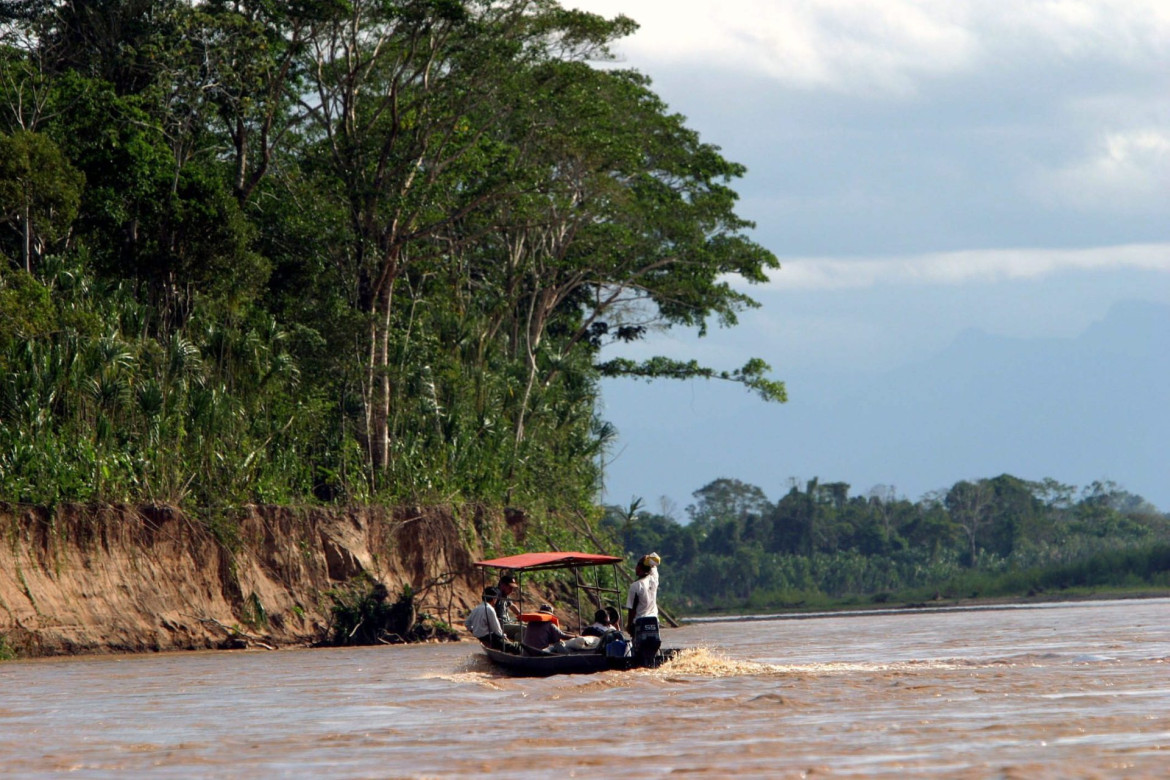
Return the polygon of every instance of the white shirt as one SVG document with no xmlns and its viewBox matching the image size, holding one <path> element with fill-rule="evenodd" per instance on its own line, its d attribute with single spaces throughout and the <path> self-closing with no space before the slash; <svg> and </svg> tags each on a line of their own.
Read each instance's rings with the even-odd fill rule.
<svg viewBox="0 0 1170 780">
<path fill-rule="evenodd" d="M 465 621 L 465 626 L 478 640 L 493 634 L 503 636 L 503 631 L 494 607 L 489 602 L 482 602 L 469 614 Z"/>
<path fill-rule="evenodd" d="M 657 594 L 658 580 L 657 567 L 652 567 L 649 574 L 633 582 L 629 587 L 626 605 L 627 609 L 635 608 L 635 620 L 644 617 L 658 617 L 658 612 L 656 598 Z"/>
</svg>

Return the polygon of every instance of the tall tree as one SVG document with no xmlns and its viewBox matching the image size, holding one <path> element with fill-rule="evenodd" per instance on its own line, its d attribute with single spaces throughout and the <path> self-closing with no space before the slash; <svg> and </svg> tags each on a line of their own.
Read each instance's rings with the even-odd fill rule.
<svg viewBox="0 0 1170 780">
<path fill-rule="evenodd" d="M 366 444 L 374 478 L 390 461 L 391 349 L 395 288 L 410 266 L 439 254 L 436 241 L 442 232 L 501 193 L 497 187 L 478 189 L 483 180 L 466 178 L 460 164 L 482 149 L 481 140 L 498 128 L 511 109 L 505 89 L 515 74 L 549 58 L 577 58 L 600 55 L 613 35 L 629 28 L 626 21 L 605 22 L 596 16 L 565 11 L 549 0 L 474 0 L 459 2 L 354 0 L 326 20 L 313 24 L 306 53 L 307 93 L 303 101 L 337 192 L 347 205 L 352 247 L 348 261 L 356 281 L 357 304 L 369 317 L 364 394 Z"/>
<path fill-rule="evenodd" d="M 650 90 L 647 78 L 630 71 L 599 71 L 579 62 L 553 62 L 531 70 L 519 84 L 525 98 L 509 122 L 507 139 L 513 146 L 511 180 L 523 183 L 523 191 L 500 205 L 499 226 L 491 235 L 500 245 L 495 261 L 474 275 L 497 303 L 486 323 L 490 333 L 504 330 L 515 356 L 526 368 L 515 424 L 516 439 L 523 439 L 525 418 L 532 393 L 555 380 L 562 368 L 551 356 L 580 348 L 596 352 L 604 343 L 640 339 L 657 326 L 691 325 L 703 330 L 711 316 L 726 324 L 734 323 L 736 312 L 755 303 L 725 281 L 728 274 L 760 282 L 776 259 L 742 234 L 750 224 L 734 215 L 735 194 L 727 184 L 743 174 L 743 168 L 722 158 L 716 147 L 706 144 Z M 659 360 L 638 366 L 621 360 L 603 363 L 601 372 L 650 377 L 667 375 Z M 553 329 L 559 337 L 549 346 L 545 341 Z M 754 388 L 765 391 L 766 379 Z"/>
<path fill-rule="evenodd" d="M 961 481 L 955 484 L 946 495 L 944 503 L 953 521 L 962 529 L 968 543 L 968 565 L 974 567 L 977 562 L 977 552 L 986 530 L 992 520 L 991 509 L 994 496 L 994 491 L 987 480 L 979 480 L 975 482 Z"/>
<path fill-rule="evenodd" d="M 772 509 L 772 505 L 761 488 L 736 479 L 720 478 L 709 483 L 693 493 L 697 503 L 687 509 L 693 524 L 704 531 L 712 529 L 716 524 L 728 521 L 741 521 L 749 514 L 759 516 L 769 514 Z"/>
<path fill-rule="evenodd" d="M 41 134 L 22 130 L 10 135 L 0 135 L 0 223 L 8 223 L 19 236 L 20 255 L 23 266 L 29 273 L 51 243 L 66 235 L 76 215 L 85 177 L 72 166 L 52 140 Z"/>
<path fill-rule="evenodd" d="M 313 26 L 334 17 L 343 6 L 338 2 L 272 2 L 268 0 L 207 0 L 190 22 L 191 53 L 198 64 L 199 86 L 203 99 L 207 100 L 220 128 L 230 141 L 233 191 L 241 206 L 246 203 L 271 169 L 275 157 L 304 118 L 304 111 L 296 108 L 304 88 L 303 58 Z"/>
</svg>

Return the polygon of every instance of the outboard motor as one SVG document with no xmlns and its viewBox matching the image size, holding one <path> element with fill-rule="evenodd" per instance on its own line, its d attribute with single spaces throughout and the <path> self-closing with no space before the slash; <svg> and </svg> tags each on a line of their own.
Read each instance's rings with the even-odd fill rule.
<svg viewBox="0 0 1170 780">
<path fill-rule="evenodd" d="M 654 665 L 655 658 L 661 646 L 661 640 L 659 630 L 659 625 L 657 617 L 643 617 L 635 620 L 633 642 L 633 655 L 639 665 L 648 667 Z"/>
</svg>

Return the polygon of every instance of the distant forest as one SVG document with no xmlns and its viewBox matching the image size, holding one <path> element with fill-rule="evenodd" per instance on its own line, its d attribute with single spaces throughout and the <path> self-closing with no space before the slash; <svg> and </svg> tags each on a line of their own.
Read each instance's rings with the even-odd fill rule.
<svg viewBox="0 0 1170 780">
<path fill-rule="evenodd" d="M 775 401 L 785 393 L 762 360 L 716 369 L 685 360 L 603 360 L 606 344 L 640 340 L 655 327 L 729 325 L 754 302 L 727 282 L 730 277 L 762 282 L 777 259 L 749 238 L 731 184 L 745 173 L 666 108 L 640 72 L 593 65 L 610 59 L 609 45 L 636 29 L 633 21 L 565 9 L 552 0 L 0 0 L 0 500 L 29 503 L 154 501 L 204 510 L 255 502 L 482 502 L 549 514 L 594 513 L 602 455 L 615 433 L 597 414 L 598 382 L 611 376 L 723 379 Z"/>
<path fill-rule="evenodd" d="M 1005 596 L 1055 596 L 1104 589 L 1170 589 L 1170 516 L 1111 482 L 1098 482 L 1079 490 L 1051 479 L 1035 483 L 1005 474 L 994 478 L 964 481 L 913 502 L 885 486 L 851 497 L 848 483 L 812 480 L 772 502 L 760 488 L 734 479 L 717 479 L 694 493 L 696 501 L 686 509 L 687 522 L 644 510 L 639 501 L 627 508 L 608 507 L 603 524 L 632 555 L 657 550 L 663 557 L 661 592 L 667 603 L 692 613 L 706 609 L 759 610 L 821 607 L 844 604 L 924 603 L 941 599 Z"/>
</svg>

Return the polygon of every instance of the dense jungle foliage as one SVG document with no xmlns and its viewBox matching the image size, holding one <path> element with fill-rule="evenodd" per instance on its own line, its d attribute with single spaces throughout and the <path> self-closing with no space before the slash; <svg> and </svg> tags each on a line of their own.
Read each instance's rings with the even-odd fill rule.
<svg viewBox="0 0 1170 780">
<path fill-rule="evenodd" d="M 607 63 L 610 44 L 635 29 L 628 17 L 608 19 L 537 0 L 0 0 L 0 501 L 154 501 L 213 511 L 247 502 L 485 502 L 563 518 L 540 531 L 588 540 L 602 454 L 615 433 L 597 414 L 598 381 L 608 376 L 722 379 L 737 382 L 768 400 L 784 400 L 784 388 L 760 359 L 730 370 L 670 359 L 606 360 L 605 346 L 641 339 L 658 327 L 728 325 L 753 301 L 727 283 L 730 277 L 762 282 L 777 259 L 748 238 L 730 185 L 745 173 L 664 106 L 645 76 Z M 688 525 L 632 507 L 608 512 L 606 526 L 632 553 L 662 552 L 664 597 L 685 607 L 814 605 L 827 598 L 913 598 L 1167 581 L 1167 518 L 1117 487 L 1028 483 L 1006 476 L 969 482 L 912 503 L 888 490 L 850 497 L 848 484 L 812 482 L 772 503 L 758 488 L 722 479 L 698 491 Z M 338 602 L 365 626 L 368 604 Z"/>
<path fill-rule="evenodd" d="M 596 65 L 635 24 L 562 8 L 547 0 L 6 0 L 0 3 L 0 423 L 0 499 L 22 502 L 151 500 L 199 508 L 255 502 L 388 500 L 508 502 L 535 510 L 586 510 L 597 496 L 599 456 L 613 432 L 595 413 L 601 376 L 718 378 L 738 382 L 767 399 L 783 401 L 784 389 L 759 359 L 728 371 L 662 358 L 639 363 L 601 358 L 606 344 L 639 339 L 656 327 L 730 325 L 753 301 L 727 284 L 729 275 L 760 282 L 776 258 L 746 237 L 730 184 L 745 172 L 670 113 L 640 73 Z"/>
<path fill-rule="evenodd" d="M 688 522 L 643 510 L 639 501 L 626 508 L 608 507 L 602 526 L 621 539 L 627 552 L 639 555 L 654 549 L 663 556 L 661 591 L 665 599 L 690 611 L 705 609 L 759 610 L 869 603 L 928 602 L 937 599 L 1032 595 L 1110 588 L 1170 588 L 1170 516 L 1112 483 L 1095 483 L 1081 490 L 1050 480 L 1030 482 L 1007 475 L 962 482 L 912 502 L 887 486 L 872 488 L 867 495 L 850 496 L 848 483 L 811 480 L 772 503 L 761 488 L 733 479 L 717 479 L 694 493 L 697 502 L 687 508 Z"/>
</svg>

